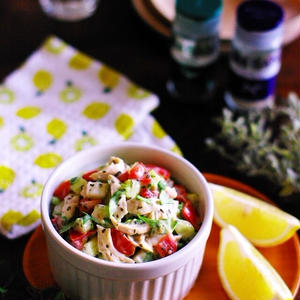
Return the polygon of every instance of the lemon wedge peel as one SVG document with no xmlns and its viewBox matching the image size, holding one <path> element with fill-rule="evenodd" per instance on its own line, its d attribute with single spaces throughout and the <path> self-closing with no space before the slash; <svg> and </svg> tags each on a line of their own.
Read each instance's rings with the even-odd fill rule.
<svg viewBox="0 0 300 300">
<path fill-rule="evenodd" d="M 218 272 L 223 287 L 230 298 L 234 300 L 271 300 L 275 299 L 280 300 L 292 300 L 293 298 L 291 292 L 283 280 L 277 272 L 255 247 L 232 225 L 228 225 L 221 230 L 220 235 L 220 242 L 218 252 Z M 241 252 L 237 255 L 237 251 Z M 236 251 L 229 251 L 234 249 Z M 230 274 L 227 274 L 229 270 Z"/>
<path fill-rule="evenodd" d="M 209 183 L 214 199 L 214 221 L 221 227 L 231 224 L 238 228 L 240 232 L 256 246 L 265 247 L 274 246 L 284 242 L 294 235 L 296 231 L 300 228 L 300 222 L 297 218 L 266 202 L 257 198 L 227 187 Z"/>
</svg>

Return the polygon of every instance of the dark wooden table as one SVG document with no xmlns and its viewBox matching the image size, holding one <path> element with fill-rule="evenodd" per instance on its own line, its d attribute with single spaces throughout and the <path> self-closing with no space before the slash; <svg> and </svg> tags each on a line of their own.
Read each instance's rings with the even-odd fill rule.
<svg viewBox="0 0 300 300">
<path fill-rule="evenodd" d="M 299 217 L 300 211 L 298 201 L 291 202 L 283 201 L 278 198 L 273 185 L 262 179 L 250 178 L 236 172 L 233 166 L 227 163 L 220 157 L 205 148 L 204 138 L 213 134 L 212 117 L 220 113 L 223 105 L 222 92 L 226 85 L 227 54 L 223 53 L 218 61 L 219 79 L 221 86 L 219 99 L 213 99 L 216 105 L 214 109 L 209 111 L 203 106 L 199 105 L 193 106 L 175 102 L 166 94 L 165 85 L 169 72 L 169 41 L 155 32 L 145 24 L 136 13 L 129 0 L 100 0 L 99 8 L 93 17 L 83 21 L 74 23 L 59 22 L 48 18 L 41 10 L 37 0 L 1 0 L 0 5 L 0 34 L 1 38 L 0 57 L 0 79 L 2 80 L 25 60 L 43 41 L 49 34 L 54 34 L 81 50 L 122 72 L 142 86 L 156 93 L 160 98 L 161 102 L 159 107 L 153 113 L 163 127 L 175 140 L 182 150 L 186 158 L 198 167 L 201 171 L 216 173 L 238 179 L 248 184 L 266 194 L 285 210 Z M 27 235 L 16 240 L 9 240 L 0 236 L 0 287 L 8 283 L 8 292 L 2 295 L 3 299 L 39 299 L 40 295 L 30 290 L 22 272 L 21 264 L 24 247 L 30 235 Z M 300 56 L 300 38 L 283 48 L 282 63 L 282 68 L 278 77 L 277 94 L 281 96 L 286 96 L 290 90 L 300 93 L 300 70 L 299 66 Z"/>
</svg>

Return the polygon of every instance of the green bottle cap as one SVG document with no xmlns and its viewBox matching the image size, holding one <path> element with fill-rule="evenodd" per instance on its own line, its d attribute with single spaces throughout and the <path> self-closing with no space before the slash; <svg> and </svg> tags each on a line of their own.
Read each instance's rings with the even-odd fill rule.
<svg viewBox="0 0 300 300">
<path fill-rule="evenodd" d="M 205 20 L 211 19 L 216 17 L 220 15 L 222 11 L 222 0 L 176 0 L 176 12 L 181 14 L 187 17 L 196 19 Z"/>
</svg>

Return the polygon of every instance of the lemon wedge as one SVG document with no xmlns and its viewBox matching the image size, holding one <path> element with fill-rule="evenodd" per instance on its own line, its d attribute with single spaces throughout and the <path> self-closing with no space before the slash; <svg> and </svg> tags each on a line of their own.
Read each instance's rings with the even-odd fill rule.
<svg viewBox="0 0 300 300">
<path fill-rule="evenodd" d="M 233 226 L 229 225 L 220 231 L 220 242 L 218 252 L 218 271 L 223 287 L 231 299 L 238 300 L 285 300 L 292 299 L 293 297 L 290 291 L 278 273 L 254 246 Z"/>
<path fill-rule="evenodd" d="M 214 213 L 214 220 L 219 226 L 223 227 L 229 224 L 233 225 L 248 239 L 255 245 L 265 247 L 281 244 L 291 237 L 300 227 L 300 221 L 296 218 L 284 212 L 278 208 L 257 198 L 230 188 L 210 183 L 209 184 L 213 194 L 215 208 Z"/>
</svg>

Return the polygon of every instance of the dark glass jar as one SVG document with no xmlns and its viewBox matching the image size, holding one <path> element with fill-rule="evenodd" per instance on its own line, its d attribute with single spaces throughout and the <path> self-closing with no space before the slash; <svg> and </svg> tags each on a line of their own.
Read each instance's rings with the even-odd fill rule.
<svg viewBox="0 0 300 300">
<path fill-rule="evenodd" d="M 177 100 L 186 103 L 205 103 L 213 97 L 217 89 L 217 83 L 215 79 L 216 68 L 215 64 L 219 54 L 219 26 L 222 7 L 222 0 L 212 0 L 208 1 L 200 0 L 178 0 L 176 3 L 176 14 L 172 29 L 172 41 L 170 51 L 171 57 L 169 78 L 167 82 L 167 89 L 170 95 Z"/>
</svg>

